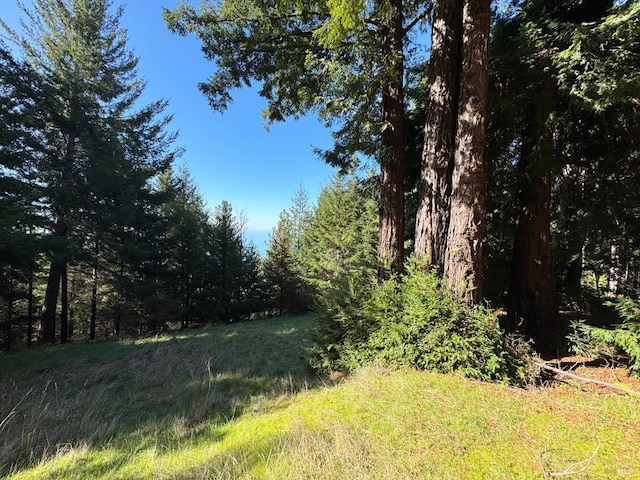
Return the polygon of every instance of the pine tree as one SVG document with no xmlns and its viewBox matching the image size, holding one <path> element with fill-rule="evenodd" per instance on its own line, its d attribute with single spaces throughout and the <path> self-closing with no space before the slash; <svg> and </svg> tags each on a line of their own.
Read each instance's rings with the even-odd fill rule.
<svg viewBox="0 0 640 480">
<path fill-rule="evenodd" d="M 366 193 L 356 176 L 336 175 L 321 191 L 309 225 L 303 236 L 302 255 L 306 280 L 321 294 L 341 279 L 354 271 L 373 271 L 376 267 L 376 232 L 377 216 L 375 199 Z"/>
<path fill-rule="evenodd" d="M 372 289 L 378 284 L 377 271 L 377 207 L 375 197 L 368 188 L 369 179 L 361 180 L 353 175 L 337 175 L 322 189 L 309 226 L 303 238 L 303 255 L 305 266 L 306 280 L 316 289 L 316 301 L 314 307 L 319 317 L 319 322 L 315 345 L 312 351 L 312 363 L 324 370 L 334 369 L 343 353 L 352 345 L 357 344 L 369 336 L 369 325 L 362 321 L 362 309 L 370 297 Z"/>
<path fill-rule="evenodd" d="M 241 320 L 250 320 L 256 316 L 264 313 L 267 308 L 268 299 L 267 286 L 263 273 L 262 264 L 262 259 L 259 252 L 252 243 L 243 243 L 243 257 L 242 261 L 243 269 L 238 298 L 238 315 Z"/>
<path fill-rule="evenodd" d="M 287 312 L 296 312 L 298 300 L 296 293 L 301 280 L 297 266 L 294 247 L 295 243 L 291 219 L 287 211 L 280 212 L 279 221 L 270 234 L 268 247 L 264 265 L 264 273 L 268 288 L 272 306 L 279 316 Z"/>
<path fill-rule="evenodd" d="M 45 81 L 49 93 L 39 107 L 46 115 L 46 126 L 40 133 L 46 145 L 46 152 L 37 166 L 38 181 L 45 185 L 47 204 L 52 224 L 52 239 L 51 262 L 42 317 L 42 340 L 53 343 L 56 334 L 55 315 L 58 299 L 61 299 L 61 341 L 67 341 L 67 314 L 66 281 L 69 263 L 80 259 L 87 234 L 95 237 L 92 250 L 96 256 L 100 251 L 104 236 L 118 229 L 114 227 L 131 221 L 130 213 L 137 196 L 148 180 L 171 163 L 175 153 L 169 149 L 174 137 L 163 133 L 169 119 L 159 117 L 165 106 L 165 102 L 157 102 L 139 109 L 134 107 L 144 88 L 144 82 L 136 78 L 137 59 L 126 49 L 126 32 L 117 26 L 123 9 L 113 11 L 109 0 L 35 0 L 33 12 L 22 6 L 27 20 L 23 25 L 24 34 L 12 31 L 3 25 L 31 67 Z"/>
<path fill-rule="evenodd" d="M 290 208 L 280 213 L 278 224 L 273 229 L 269 239 L 269 246 L 264 264 L 265 280 L 270 291 L 271 305 L 280 315 L 284 313 L 294 313 L 306 311 L 311 303 L 311 292 L 305 278 L 305 251 L 303 242 L 310 224 L 312 213 L 307 193 L 301 185 L 292 198 Z"/>
<path fill-rule="evenodd" d="M 225 322 L 239 321 L 242 308 L 242 295 L 244 268 L 242 227 L 234 213 L 230 203 L 223 201 L 214 211 L 212 227 L 209 246 L 210 268 L 211 281 L 214 305 L 213 314 L 215 320 Z"/>
<path fill-rule="evenodd" d="M 162 214 L 167 223 L 167 236 L 165 246 L 162 250 L 165 261 L 167 288 L 179 309 L 174 309 L 175 317 L 179 318 L 182 329 L 188 327 L 190 323 L 205 320 L 206 302 L 204 295 L 206 289 L 206 279 L 209 266 L 206 255 L 211 228 L 204 202 L 187 169 L 183 167 L 177 176 L 171 170 L 159 178 L 160 189 L 167 197 L 161 206 Z"/>
<path fill-rule="evenodd" d="M 302 244 L 302 238 L 309 224 L 311 216 L 311 209 L 307 192 L 302 185 L 301 185 L 295 193 L 288 210 L 288 214 L 291 224 L 293 239 L 293 247 L 296 256 L 299 256 Z"/>
<path fill-rule="evenodd" d="M 117 242 L 114 253 L 117 260 L 110 272 L 110 283 L 115 290 L 113 300 L 107 307 L 113 312 L 114 322 L 113 332 L 117 335 L 122 326 L 136 333 L 156 330 L 167 322 L 171 322 L 181 319 L 180 302 L 174 297 L 175 273 L 172 269 L 176 243 L 171 236 L 172 223 L 167 204 L 171 203 L 174 193 L 171 181 L 168 188 L 164 181 L 173 178 L 170 171 L 160 175 L 157 184 L 151 188 L 143 190 L 133 208 L 133 218 L 131 224 L 121 229 L 115 236 Z"/>
<path fill-rule="evenodd" d="M 31 344 L 34 320 L 34 278 L 42 252 L 47 248 L 39 232 L 48 225 L 41 206 L 42 189 L 36 181 L 35 162 L 43 155 L 44 147 L 38 138 L 37 127 L 44 124 L 38 106 L 44 95 L 44 87 L 38 75 L 26 63 L 16 61 L 8 50 L 0 44 L 0 307 L 1 323 L 5 323 L 4 348 L 8 351 L 14 342 L 17 332 L 26 332 L 27 344 Z"/>
</svg>

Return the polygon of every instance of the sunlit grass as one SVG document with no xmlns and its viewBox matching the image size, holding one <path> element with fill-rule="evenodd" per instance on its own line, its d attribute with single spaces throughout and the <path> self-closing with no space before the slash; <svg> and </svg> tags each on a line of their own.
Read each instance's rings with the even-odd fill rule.
<svg viewBox="0 0 640 480">
<path fill-rule="evenodd" d="M 306 369 L 302 354 L 314 322 L 308 317 L 271 320 L 199 330 L 127 344 L 94 345 L 92 361 L 81 363 L 81 356 L 70 351 L 78 346 L 29 352 L 30 360 L 0 380 L 3 403 L 0 420 L 7 417 L 6 398 L 11 402 L 24 398 L 18 409 L 27 419 L 13 415 L 0 430 L 2 463 L 15 462 L 10 479 L 154 479 L 158 478 L 191 479 L 534 479 L 583 465 L 586 469 L 575 478 L 640 478 L 640 401 L 634 397 L 598 395 L 566 388 L 553 392 L 546 390 L 520 390 L 447 376 L 412 371 L 396 372 L 365 370 L 330 384 L 315 381 Z M 3 435 L 32 431 L 33 442 L 3 440 Z M 53 361 L 57 368 L 40 372 L 42 360 Z M 4 368 L 7 357 L 0 357 L 0 367 Z"/>
</svg>

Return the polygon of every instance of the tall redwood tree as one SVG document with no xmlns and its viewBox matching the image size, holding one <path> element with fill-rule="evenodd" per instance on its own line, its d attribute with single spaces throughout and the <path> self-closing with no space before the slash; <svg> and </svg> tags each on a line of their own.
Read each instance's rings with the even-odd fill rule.
<svg viewBox="0 0 640 480">
<path fill-rule="evenodd" d="M 483 245 L 485 229 L 485 213 L 487 182 L 485 143 L 485 121 L 487 106 L 488 56 L 490 21 L 490 0 L 466 0 L 463 12 L 463 40 L 460 96 L 456 137 L 456 150 L 452 176 L 450 214 L 444 270 L 444 276 L 449 287 L 459 294 L 463 295 L 472 303 L 479 303 L 482 298 L 482 287 Z"/>
<path fill-rule="evenodd" d="M 488 73 L 488 46 L 490 23 L 490 0 L 435 1 L 430 85 L 420 188 L 421 201 L 416 220 L 416 256 L 425 258 L 442 273 L 448 286 L 472 302 L 478 302 L 482 297 L 482 245 L 484 237 L 486 190 L 485 127 Z"/>
<path fill-rule="evenodd" d="M 436 1 L 434 5 L 431 41 L 431 54 L 429 68 L 429 77 L 430 81 L 427 102 L 424 143 L 421 168 L 421 178 L 419 188 L 420 202 L 416 218 L 415 249 L 417 258 L 426 259 L 443 274 L 449 218 L 449 199 L 451 192 L 451 177 L 456 145 L 457 117 L 459 100 L 462 15 L 463 0 Z"/>
</svg>

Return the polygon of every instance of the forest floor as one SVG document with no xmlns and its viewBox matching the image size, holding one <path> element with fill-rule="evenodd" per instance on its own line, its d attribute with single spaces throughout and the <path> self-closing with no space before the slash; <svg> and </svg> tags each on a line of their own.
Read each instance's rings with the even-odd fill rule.
<svg viewBox="0 0 640 480">
<path fill-rule="evenodd" d="M 428 372 L 363 369 L 351 375 L 327 379 L 315 378 L 305 365 L 305 352 L 316 325 L 312 316 L 260 320 L 236 325 L 211 326 L 127 341 L 77 342 L 69 346 L 39 347 L 9 355 L 0 353 L 0 475 L 12 480 L 39 479 L 343 479 L 347 480 L 394 479 L 535 479 L 560 477 L 582 479 L 640 479 L 640 396 L 567 378 L 539 388 L 519 389 Z M 621 367 L 609 368 L 585 358 L 567 357 L 548 364 L 571 369 L 573 373 L 640 390 Z"/>
<path fill-rule="evenodd" d="M 605 395 L 610 394 L 640 393 L 640 378 L 632 377 L 626 365 L 626 358 L 610 358 L 592 357 L 575 354 L 568 354 L 552 358 L 546 358 L 544 363 L 548 365 L 571 373 L 586 380 L 559 375 L 555 376 L 554 380 L 544 385 L 561 396 L 566 390 L 576 389 Z M 584 321 L 588 324 L 610 328 L 619 321 L 619 317 L 613 308 L 603 306 L 601 301 L 595 303 L 595 307 L 588 308 L 583 304 L 581 309 L 577 304 L 574 309 L 560 312 L 567 324 Z M 595 380 L 592 382 L 585 381 L 588 379 Z M 595 309 L 595 313 L 589 310 Z"/>
<path fill-rule="evenodd" d="M 568 390 L 577 388 L 589 392 L 604 394 L 625 394 L 625 390 L 636 392 L 640 396 L 640 378 L 632 377 L 624 364 L 611 360 L 574 355 L 547 360 L 546 364 L 569 372 L 584 379 L 580 380 L 570 377 L 564 377 L 560 375 L 545 385 L 552 392 L 562 395 Z M 596 380 L 591 383 L 587 380 Z"/>
</svg>

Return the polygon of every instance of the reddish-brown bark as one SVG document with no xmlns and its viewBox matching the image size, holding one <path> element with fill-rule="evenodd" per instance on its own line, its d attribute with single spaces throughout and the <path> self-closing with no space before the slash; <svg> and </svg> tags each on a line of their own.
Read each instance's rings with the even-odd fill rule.
<svg viewBox="0 0 640 480">
<path fill-rule="evenodd" d="M 466 0 L 463 12 L 463 36 L 461 82 L 456 137 L 456 150 L 453 168 L 451 187 L 450 216 L 444 266 L 444 278 L 448 286 L 459 294 L 464 296 L 472 303 L 478 303 L 482 298 L 482 245 L 484 240 L 486 195 L 485 122 L 487 103 L 489 30 L 490 26 L 490 0 Z"/>
<path fill-rule="evenodd" d="M 404 36 L 403 25 L 402 0 L 391 0 L 392 19 L 381 28 L 381 36 L 383 55 L 392 62 L 389 68 L 390 81 L 382 88 L 382 116 L 383 124 L 382 141 L 385 149 L 381 164 L 379 213 L 380 217 L 378 254 L 380 263 L 379 275 L 382 279 L 388 274 L 390 266 L 393 273 L 402 271 L 404 259 L 404 193 L 403 189 L 406 134 L 405 129 L 405 113 L 403 83 L 403 40 Z"/>
<path fill-rule="evenodd" d="M 444 259 L 449 221 L 449 199 L 451 192 L 451 178 L 455 148 L 460 77 L 460 67 L 462 19 L 462 0 L 438 1 L 434 2 L 431 55 L 429 70 L 430 85 L 427 103 L 424 144 L 422 156 L 420 191 L 420 203 L 416 217 L 415 250 L 417 258 L 427 260 L 442 273 L 444 268 Z"/>
<path fill-rule="evenodd" d="M 564 329 L 559 327 L 556 313 L 557 305 L 555 298 L 555 279 L 553 268 L 550 226 L 551 218 L 551 189 L 552 177 L 543 153 L 550 150 L 551 134 L 545 126 L 538 123 L 539 114 L 533 106 L 523 135 L 522 150 L 518 166 L 520 183 L 517 202 L 519 207 L 514 243 L 510 286 L 508 311 L 512 326 L 535 340 L 538 348 L 542 350 L 554 350 L 561 346 Z"/>
</svg>

